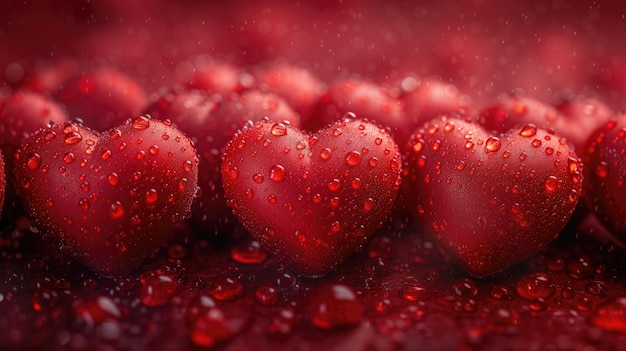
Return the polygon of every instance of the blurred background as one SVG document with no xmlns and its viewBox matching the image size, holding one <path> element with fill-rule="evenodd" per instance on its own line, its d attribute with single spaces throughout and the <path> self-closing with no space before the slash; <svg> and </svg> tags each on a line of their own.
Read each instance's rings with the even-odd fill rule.
<svg viewBox="0 0 626 351">
<path fill-rule="evenodd" d="M 244 67 L 268 61 L 284 60 L 308 67 L 323 80 L 329 82 L 341 77 L 356 74 L 382 84 L 393 84 L 409 73 L 438 78 L 454 84 L 471 95 L 478 104 L 493 100 L 498 94 L 519 90 L 530 96 L 550 102 L 565 94 L 587 94 L 600 96 L 614 108 L 621 110 L 626 90 L 626 45 L 622 45 L 626 26 L 626 5 L 619 1 L 493 1 L 487 0 L 449 1 L 381 1 L 333 0 L 311 1 L 208 1 L 122 0 L 18 1 L 6 0 L 0 3 L 0 74 L 4 86 L 17 86 L 35 66 L 68 58 L 79 60 L 99 60 L 118 65 L 139 78 L 148 89 L 156 90 L 185 74 L 186 60 L 202 52 Z"/>
</svg>

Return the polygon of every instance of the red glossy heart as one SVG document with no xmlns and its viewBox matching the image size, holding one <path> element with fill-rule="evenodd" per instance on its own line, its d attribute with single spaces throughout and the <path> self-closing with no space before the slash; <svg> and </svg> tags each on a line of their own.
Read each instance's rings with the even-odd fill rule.
<svg viewBox="0 0 626 351">
<path fill-rule="evenodd" d="M 578 200 L 582 184 L 582 166 L 568 143 L 556 136 L 530 125 L 514 129 L 500 136 L 492 136 L 479 125 L 458 119 L 439 117 L 427 123 L 412 136 L 408 153 L 409 181 L 414 193 L 413 209 L 424 223 L 426 231 L 438 240 L 458 263 L 472 275 L 483 276 L 502 270 L 536 253 L 554 239 L 570 218 Z"/>
<path fill-rule="evenodd" d="M 223 157 L 222 172 L 225 195 L 233 211 L 248 231 L 290 268 L 304 275 L 316 277 L 326 274 L 367 241 L 370 236 L 388 217 L 400 183 L 401 164 L 398 148 L 388 133 L 380 127 L 363 120 L 342 120 L 310 136 L 283 123 L 261 122 L 243 129 L 228 144 Z"/>
<path fill-rule="evenodd" d="M 178 130 L 166 124 L 143 117 L 139 117 L 107 132 L 100 134 L 83 126 L 69 122 L 41 129 L 25 143 L 16 155 L 16 182 L 20 195 L 34 222 L 42 231 L 58 242 L 58 247 L 101 275 L 110 276 L 125 274 L 160 247 L 188 212 L 196 190 L 197 180 L 197 154 L 191 142 Z"/>
<path fill-rule="evenodd" d="M 583 152 L 583 158 L 585 166 L 584 197 L 589 208 L 595 211 L 602 222 L 616 235 L 623 241 L 626 237 L 626 198 L 624 190 L 624 183 L 626 176 L 626 165 L 623 160 L 626 153 L 626 116 L 622 114 L 610 121 L 596 131 L 590 138 Z"/>
</svg>

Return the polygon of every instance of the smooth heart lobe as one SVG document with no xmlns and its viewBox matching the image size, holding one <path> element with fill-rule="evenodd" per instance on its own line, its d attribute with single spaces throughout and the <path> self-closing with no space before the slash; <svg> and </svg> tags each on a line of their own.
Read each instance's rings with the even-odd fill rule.
<svg viewBox="0 0 626 351">
<path fill-rule="evenodd" d="M 38 130 L 16 154 L 16 178 L 18 190 L 32 218 L 40 229 L 58 242 L 58 247 L 101 275 L 112 276 L 125 274 L 158 248 L 187 214 L 196 191 L 197 179 L 197 154 L 191 142 L 181 132 L 167 124 L 144 117 L 140 117 L 102 134 L 71 122 Z"/>
<path fill-rule="evenodd" d="M 243 129 L 227 146 L 223 157 L 222 174 L 226 198 L 234 213 L 250 233 L 283 262 L 288 267 L 304 275 L 315 277 L 324 275 L 359 248 L 388 217 L 400 183 L 401 161 L 397 146 L 387 132 L 378 126 L 363 120 L 342 120 L 312 135 L 307 135 L 283 123 L 261 122 Z"/>
<path fill-rule="evenodd" d="M 426 124 L 413 135 L 408 152 L 409 181 L 414 193 L 413 209 L 425 225 L 425 230 L 437 239 L 448 250 L 452 257 L 472 275 L 483 276 L 502 270 L 536 253 L 554 239 L 570 218 L 581 192 L 582 166 L 569 145 L 564 140 L 531 125 L 513 129 L 504 135 L 492 136 L 476 124 L 457 119 L 439 117 Z"/>
</svg>

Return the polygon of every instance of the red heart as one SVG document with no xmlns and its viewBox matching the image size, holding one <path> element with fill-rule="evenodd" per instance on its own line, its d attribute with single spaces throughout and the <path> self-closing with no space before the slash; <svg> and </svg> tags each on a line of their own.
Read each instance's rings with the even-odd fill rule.
<svg viewBox="0 0 626 351">
<path fill-rule="evenodd" d="M 100 134 L 78 124 L 69 122 L 40 130 L 24 144 L 16 156 L 16 184 L 27 209 L 38 227 L 58 241 L 59 248 L 68 253 L 96 272 L 106 276 L 121 275 L 127 273 L 158 248 L 188 213 L 196 190 L 197 180 L 197 154 L 191 142 L 181 132 L 167 124 L 144 117 L 139 117 L 107 132 Z"/>
<path fill-rule="evenodd" d="M 408 153 L 409 181 L 415 193 L 414 209 L 425 225 L 425 230 L 436 238 L 450 253 L 452 257 L 472 275 L 483 276 L 502 270 L 534 254 L 554 239 L 570 218 L 581 192 L 582 166 L 568 143 L 554 135 L 530 125 L 514 129 L 498 137 L 492 136 L 476 124 L 453 118 L 439 117 L 427 123 L 412 136 Z"/>
<path fill-rule="evenodd" d="M 626 176 L 626 165 L 623 158 L 626 153 L 626 118 L 623 114 L 610 121 L 592 134 L 584 150 L 583 157 L 585 167 L 584 196 L 589 208 L 594 210 L 605 225 L 622 240 L 626 239 L 626 198 L 624 194 L 624 184 Z"/>
<path fill-rule="evenodd" d="M 227 145 L 223 156 L 222 175 L 226 198 L 234 213 L 250 233 L 289 267 L 304 275 L 314 277 L 324 275 L 365 243 L 374 230 L 387 219 L 400 184 L 401 163 L 398 148 L 388 133 L 380 127 L 363 120 L 342 120 L 310 136 L 283 123 L 261 122 L 243 129 Z"/>
</svg>

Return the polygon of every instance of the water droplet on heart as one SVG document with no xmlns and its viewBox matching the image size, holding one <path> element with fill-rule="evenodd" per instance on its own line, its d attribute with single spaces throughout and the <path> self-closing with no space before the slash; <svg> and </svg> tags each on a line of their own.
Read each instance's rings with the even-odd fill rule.
<svg viewBox="0 0 626 351">
<path fill-rule="evenodd" d="M 146 192 L 145 199 L 146 204 L 150 205 L 155 203 L 158 199 L 158 193 L 155 189 L 151 189 Z"/>
<path fill-rule="evenodd" d="M 109 131 L 109 136 L 111 140 L 115 140 L 119 138 L 122 134 L 120 129 L 119 129 L 116 128 Z"/>
<path fill-rule="evenodd" d="M 519 135 L 522 136 L 527 137 L 531 137 L 536 135 L 537 129 L 535 125 L 530 124 L 525 126 L 520 130 L 520 131 Z"/>
<path fill-rule="evenodd" d="M 354 178 L 351 183 L 351 187 L 356 190 L 357 189 L 359 189 L 361 185 L 361 181 L 360 178 Z"/>
<path fill-rule="evenodd" d="M 137 153 L 136 159 L 137 157 L 137 160 L 142 160 L 144 159 L 146 154 L 145 151 L 141 150 Z"/>
<path fill-rule="evenodd" d="M 115 201 L 117 202 L 112 203 L 109 212 L 111 217 L 115 219 L 119 219 L 120 218 L 124 215 L 124 211 L 123 207 L 119 201 Z"/>
<path fill-rule="evenodd" d="M 178 184 L 178 187 L 179 191 L 182 191 L 187 188 L 188 179 L 186 178 L 181 178 L 181 179 Z M 196 196 L 200 196 L 200 190 L 199 190 L 196 192 Z M 199 189 L 201 188 L 197 188 Z"/>
<path fill-rule="evenodd" d="M 268 203 L 273 204 L 275 204 L 277 201 L 277 199 L 275 195 L 272 194 L 268 196 Z"/>
<path fill-rule="evenodd" d="M 230 177 L 230 179 L 235 180 L 239 177 L 239 171 L 237 167 L 231 167 L 228 173 Z"/>
<path fill-rule="evenodd" d="M 46 201 L 46 205 L 50 208 L 54 206 L 54 200 L 51 198 L 47 198 Z"/>
<path fill-rule="evenodd" d="M 155 154 L 156 156 L 159 152 L 159 147 L 156 145 L 154 145 L 150 147 L 148 151 L 149 151 L 150 155 L 154 156 Z"/>
<path fill-rule="evenodd" d="M 38 169 L 41 163 L 41 157 L 39 154 L 35 153 L 31 153 L 27 158 L 26 160 L 26 164 L 29 169 L 34 170 Z"/>
<path fill-rule="evenodd" d="M 465 145 L 465 149 L 467 149 L 468 150 L 473 148 L 474 144 L 473 142 L 468 140 L 469 141 L 466 141 Z"/>
<path fill-rule="evenodd" d="M 368 212 L 372 210 L 375 204 L 374 200 L 371 198 L 367 198 L 364 202 L 363 207 L 364 211 Z"/>
<path fill-rule="evenodd" d="M 320 151 L 320 158 L 325 161 L 330 159 L 332 155 L 332 151 L 328 148 L 325 148 Z"/>
<path fill-rule="evenodd" d="M 378 137 L 375 140 L 375 144 L 377 145 L 381 145 L 383 141 L 382 138 Z"/>
<path fill-rule="evenodd" d="M 246 189 L 245 192 L 245 196 L 247 199 L 251 199 L 254 197 L 254 193 L 253 190 L 249 189 Z"/>
<path fill-rule="evenodd" d="M 457 165 L 456 168 L 457 170 L 462 171 L 465 169 L 465 163 L 464 161 L 460 161 Z"/>
<path fill-rule="evenodd" d="M 596 268 L 595 264 L 591 258 L 587 256 L 581 256 L 576 259 L 572 260 L 568 263 L 568 272 L 571 277 L 578 279 L 584 279 L 594 277 Z"/>
<path fill-rule="evenodd" d="M 346 154 L 345 161 L 347 165 L 353 167 L 358 165 L 361 161 L 361 155 L 359 152 L 355 151 L 351 151 Z"/>
<path fill-rule="evenodd" d="M 259 173 L 257 173 L 252 176 L 253 181 L 258 184 L 262 183 L 264 181 L 264 177 Z"/>
<path fill-rule="evenodd" d="M 516 286 L 516 289 L 519 296 L 530 301 L 540 298 L 545 299 L 551 296 L 555 293 L 555 285 L 547 274 L 543 273 L 535 273 L 524 277 L 519 280 Z"/>
<path fill-rule="evenodd" d="M 217 300 L 223 301 L 237 299 L 243 295 L 243 286 L 241 282 L 238 278 L 231 276 L 227 274 L 219 275 L 213 280 L 210 291 L 210 295 Z"/>
<path fill-rule="evenodd" d="M 148 276 L 142 283 L 140 295 L 140 299 L 143 304 L 147 306 L 159 306 L 167 304 L 170 300 L 177 292 L 179 288 L 179 284 L 172 276 L 167 275 Z"/>
<path fill-rule="evenodd" d="M 265 306 L 270 306 L 274 305 L 277 301 L 279 296 L 277 287 L 270 285 L 262 285 L 256 290 L 255 295 L 256 301 Z"/>
<path fill-rule="evenodd" d="M 236 262 L 246 264 L 259 264 L 265 261 L 268 255 L 268 253 L 261 245 L 258 241 L 254 240 L 246 240 L 243 242 L 235 245 L 231 248 L 230 255 L 231 259 Z"/>
<path fill-rule="evenodd" d="M 555 150 L 551 147 L 546 147 L 545 151 L 546 155 L 553 155 L 554 151 Z"/>
<path fill-rule="evenodd" d="M 496 137 L 491 137 L 486 140 L 485 144 L 485 148 L 486 152 L 494 152 L 498 151 L 501 147 L 501 141 Z"/>
<path fill-rule="evenodd" d="M 492 298 L 500 300 L 511 300 L 513 297 L 513 292 L 508 288 L 504 286 L 498 285 L 496 286 L 495 286 L 490 290 L 490 294 Z"/>
<path fill-rule="evenodd" d="M 593 325 L 604 330 L 612 332 L 626 333 L 626 297 L 621 296 L 600 306 L 595 313 L 591 316 L 590 320 Z"/>
<path fill-rule="evenodd" d="M 150 125 L 150 119 L 144 116 L 141 116 L 136 118 L 132 121 L 132 127 L 136 130 L 143 130 L 147 129 Z"/>
<path fill-rule="evenodd" d="M 379 162 L 378 158 L 374 156 L 375 157 L 371 157 L 368 162 L 369 166 L 373 168 L 376 167 L 379 163 Z"/>
<path fill-rule="evenodd" d="M 102 152 L 101 156 L 102 160 L 108 160 L 112 154 L 111 150 L 106 150 Z"/>
<path fill-rule="evenodd" d="M 332 191 L 335 191 L 339 189 L 341 184 L 339 180 L 337 179 L 332 179 L 328 184 L 328 189 Z"/>
<path fill-rule="evenodd" d="M 546 178 L 544 182 L 544 186 L 546 193 L 550 194 L 557 190 L 558 186 L 558 181 L 556 177 L 554 176 L 550 176 Z"/>
<path fill-rule="evenodd" d="M 430 293 L 424 287 L 419 285 L 412 284 L 408 285 L 402 287 L 399 292 L 399 296 L 404 300 L 413 302 L 426 300 L 430 297 Z"/>
<path fill-rule="evenodd" d="M 63 158 L 64 162 L 68 164 L 73 162 L 75 159 L 75 155 L 71 152 L 66 152 Z"/>
<path fill-rule="evenodd" d="M 105 322 L 119 321 L 122 316 L 122 312 L 118 305 L 108 296 L 99 296 L 97 297 L 82 301 L 75 304 L 72 309 L 75 317 L 93 326 L 99 325 Z"/>
<path fill-rule="evenodd" d="M 65 134 L 64 139 L 65 144 L 70 145 L 76 144 L 82 140 L 82 135 L 77 132 L 73 131 L 70 132 Z"/>
<path fill-rule="evenodd" d="M 284 180 L 286 172 L 284 167 L 281 165 L 275 165 L 270 168 L 270 179 L 276 182 L 281 182 Z"/>
<path fill-rule="evenodd" d="M 534 139 L 531 144 L 532 144 L 532 146 L 537 148 L 541 146 L 542 144 L 541 140 L 537 139 Z"/>
<path fill-rule="evenodd" d="M 86 193 L 90 191 L 90 187 L 89 183 L 85 181 L 86 182 L 81 183 L 80 187 L 82 191 Z"/>
<path fill-rule="evenodd" d="M 354 291 L 349 286 L 338 284 L 334 284 L 323 286 L 316 291 L 308 307 L 309 317 L 311 324 L 318 328 L 326 330 L 332 330 L 352 326 L 358 324 L 361 320 L 363 316 L 363 307 Z"/>
<path fill-rule="evenodd" d="M 81 198 L 78 203 L 79 207 L 85 211 L 86 211 L 90 208 L 90 204 L 88 200 L 85 198 Z"/>
<path fill-rule="evenodd" d="M 466 278 L 455 281 L 452 286 L 452 289 L 457 296 L 464 297 L 475 297 L 478 293 L 478 289 L 475 283 L 469 279 Z"/>
<path fill-rule="evenodd" d="M 598 165 L 597 165 L 595 169 L 595 173 L 599 178 L 603 178 L 607 177 L 609 171 L 608 164 L 604 161 L 600 161 Z"/>
<path fill-rule="evenodd" d="M 55 138 L 57 134 L 52 130 L 46 130 L 44 133 L 44 138 L 46 141 L 50 141 Z"/>
<path fill-rule="evenodd" d="M 183 170 L 186 172 L 191 172 L 193 168 L 193 165 L 191 161 L 187 160 L 183 163 Z"/>
<path fill-rule="evenodd" d="M 113 186 L 117 185 L 119 181 L 119 177 L 116 172 L 111 172 L 108 176 L 107 180 L 110 185 Z"/>
<path fill-rule="evenodd" d="M 277 136 L 283 136 L 287 135 L 287 128 L 285 124 L 283 123 L 277 123 L 273 125 L 272 126 L 270 130 L 272 135 Z"/>
<path fill-rule="evenodd" d="M 589 293 L 590 294 L 601 297 L 607 297 L 609 294 L 609 289 L 603 282 L 599 281 L 592 281 L 585 286 L 585 291 Z"/>
<path fill-rule="evenodd" d="M 333 135 L 333 136 L 337 137 L 342 135 L 342 130 L 339 128 L 335 128 L 332 133 Z"/>
</svg>

